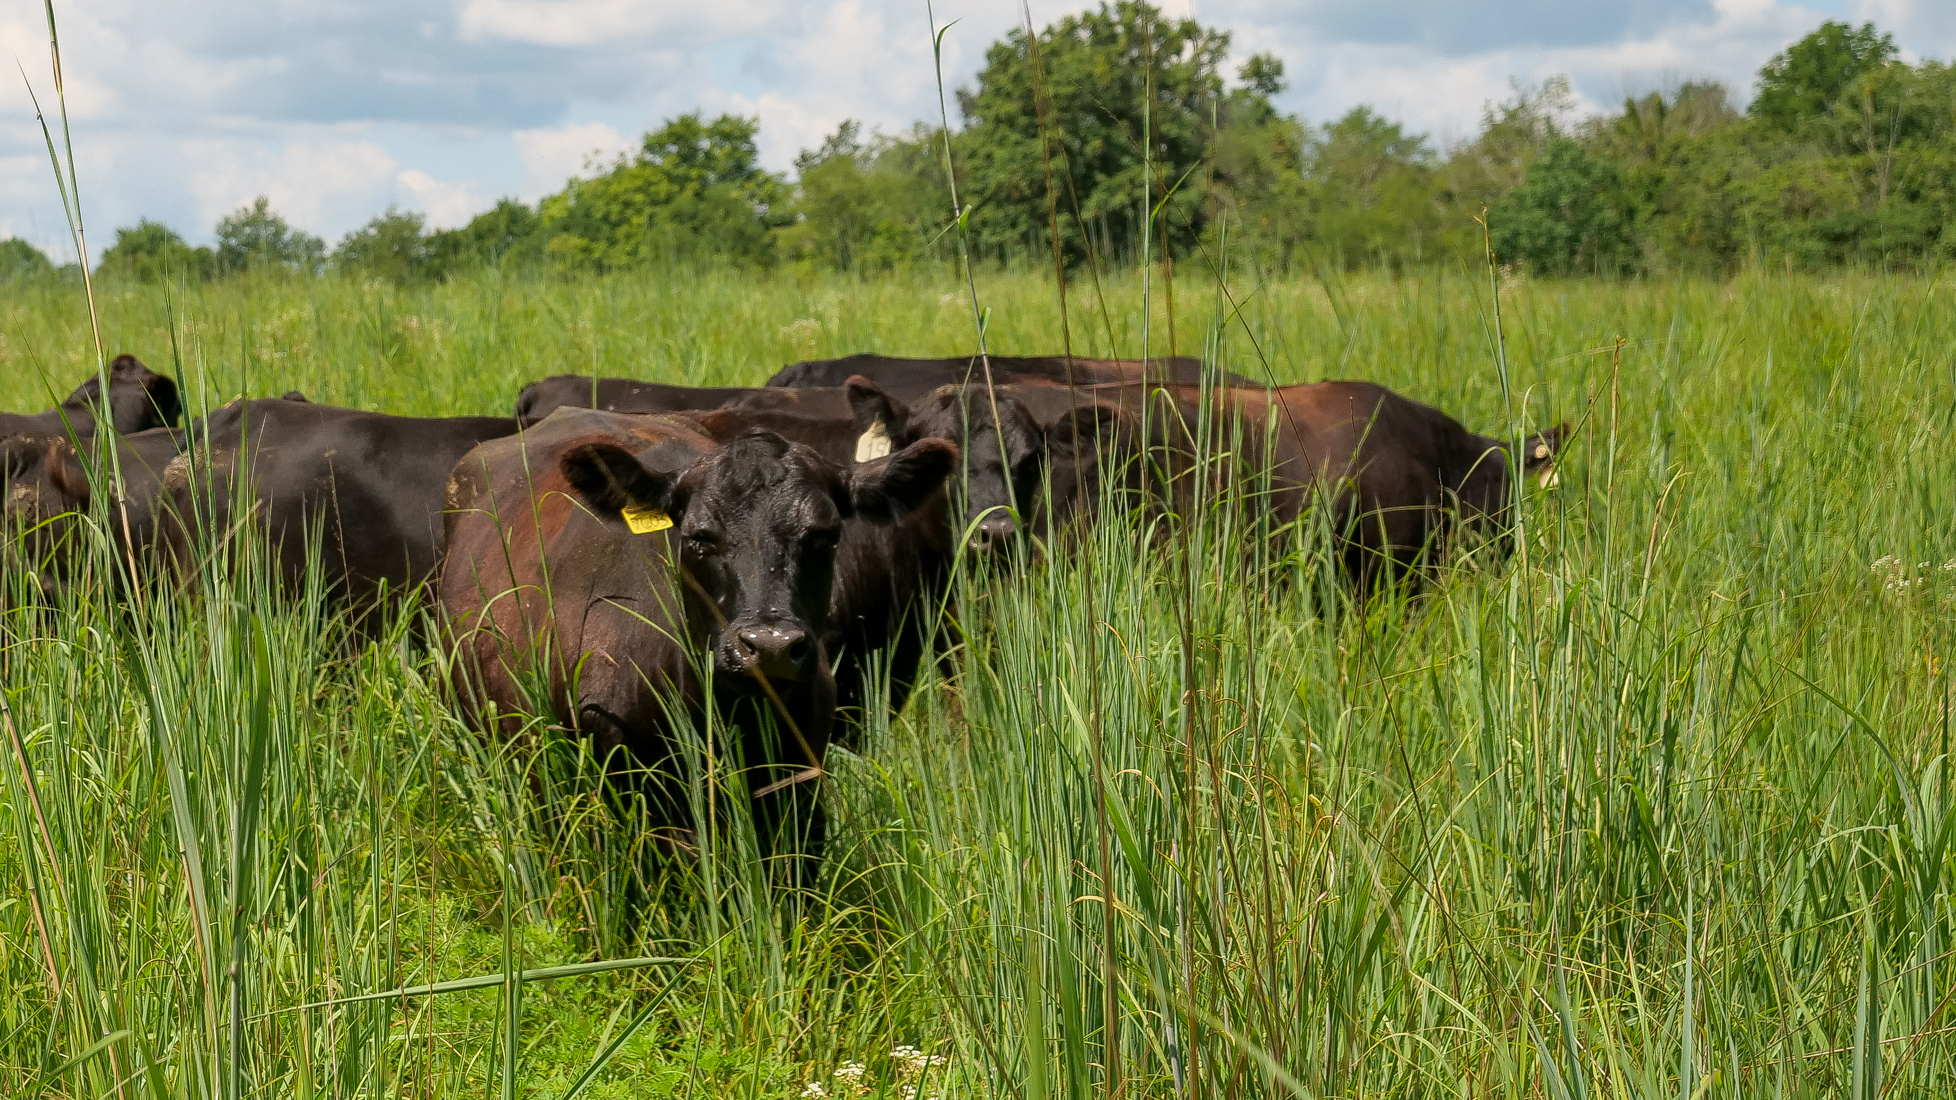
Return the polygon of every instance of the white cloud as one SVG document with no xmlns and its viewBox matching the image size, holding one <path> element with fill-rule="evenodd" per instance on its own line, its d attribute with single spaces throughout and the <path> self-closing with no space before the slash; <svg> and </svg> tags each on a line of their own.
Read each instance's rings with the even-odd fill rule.
<svg viewBox="0 0 1956 1100">
<path fill-rule="evenodd" d="M 570 176 L 584 173 L 589 165 L 609 161 L 632 146 L 617 130 L 602 122 L 570 125 L 553 129 L 523 130 L 511 134 L 524 170 L 526 193 L 532 197 L 558 190 Z"/>
<path fill-rule="evenodd" d="M 428 226 L 435 228 L 453 228 L 461 226 L 491 203 L 467 187 L 441 182 L 420 168 L 403 170 L 397 175 L 398 183 L 414 198 L 404 205 L 425 213 Z"/>
<path fill-rule="evenodd" d="M 314 137 L 291 140 L 274 152 L 253 143 L 213 142 L 196 148 L 207 167 L 193 170 L 189 187 L 197 199 L 204 224 L 214 224 L 216 220 L 261 195 L 269 197 L 272 208 L 296 226 L 329 236 L 338 230 L 360 224 L 395 200 L 400 166 L 381 146 L 368 142 L 351 142 Z"/>
<path fill-rule="evenodd" d="M 655 37 L 684 40 L 715 40 L 762 31 L 771 23 L 792 15 L 792 5 L 778 0 L 732 0 L 695 4 L 647 3 L 642 0 L 468 0 L 458 21 L 463 37 L 470 40 L 499 39 L 552 47 L 587 47 Z"/>
</svg>

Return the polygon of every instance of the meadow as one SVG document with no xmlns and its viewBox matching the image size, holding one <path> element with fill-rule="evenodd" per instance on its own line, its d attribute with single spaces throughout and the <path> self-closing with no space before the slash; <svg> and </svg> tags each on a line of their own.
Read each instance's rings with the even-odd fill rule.
<svg viewBox="0 0 1956 1100">
<path fill-rule="evenodd" d="M 1165 277 L 1077 279 L 1063 299 L 1050 275 L 980 271 L 975 286 L 987 344 L 995 353 L 1196 354 L 1273 383 L 1368 377 L 1497 435 L 1571 422 L 1559 487 L 1525 495 L 1513 554 L 1466 553 L 1421 593 L 1351 605 L 1307 537 L 1274 551 L 1223 506 L 1153 525 L 1112 524 L 1007 576 L 961 576 L 952 601 L 968 643 L 895 721 L 871 720 L 858 754 L 832 757 L 830 857 L 807 892 L 768 887 L 739 821 L 706 835 L 696 862 L 661 859 L 571 743 L 496 746 L 460 724 L 443 701 L 444 655 L 407 614 L 377 643 L 354 648 L 320 594 L 280 601 L 253 570 L 212 567 L 197 595 L 117 584 L 104 513 L 94 516 L 92 575 L 53 615 L 8 612 L 0 668 L 0 1094 L 63 1097 L 1249 1097 L 1876 1097 L 1956 1090 L 1956 813 L 1948 773 L 1956 615 L 1956 290 L 1946 277 L 1855 274 L 1616 282 L 1509 279 L 1450 268 L 1393 278 Z M 699 384 L 757 384 L 785 362 L 857 352 L 967 354 L 979 325 L 962 278 L 932 271 L 867 278 L 719 273 L 516 280 L 490 272 L 413 290 L 334 277 L 96 288 L 103 343 L 179 377 L 193 409 L 298 388 L 316 401 L 412 414 L 506 413 L 527 380 L 578 371 Z M 15 283 L 0 308 L 0 409 L 44 409 L 95 366 L 80 287 Z"/>
</svg>

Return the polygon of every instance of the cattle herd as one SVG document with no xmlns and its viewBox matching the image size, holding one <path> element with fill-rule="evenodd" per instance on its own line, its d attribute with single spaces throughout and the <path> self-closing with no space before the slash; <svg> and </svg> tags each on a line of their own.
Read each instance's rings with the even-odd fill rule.
<svg viewBox="0 0 1956 1100">
<path fill-rule="evenodd" d="M 514 737 L 536 718 L 587 738 L 600 757 L 625 765 L 663 832 L 681 842 L 692 824 L 678 763 L 683 735 L 711 697 L 742 763 L 764 845 L 810 851 L 822 842 L 815 784 L 831 739 L 849 735 L 837 718 L 870 704 L 872 669 L 883 669 L 898 709 L 919 666 L 946 635 L 939 612 L 957 566 L 1003 568 L 1036 541 L 1049 554 L 1082 526 L 1176 516 L 1197 505 L 1201 471 L 1232 470 L 1249 489 L 1233 498 L 1274 538 L 1307 514 L 1330 517 L 1339 567 L 1360 592 L 1416 581 L 1463 524 L 1501 535 L 1519 472 L 1549 479 L 1562 428 L 1525 439 L 1518 465 L 1506 442 L 1470 432 L 1443 413 L 1367 382 L 1330 382 L 1270 388 L 1185 358 L 1133 361 L 1070 358 L 902 359 L 868 355 L 791 364 L 758 387 L 699 388 L 586 376 L 553 376 L 522 389 L 513 416 L 414 418 L 313 404 L 300 395 L 233 401 L 180 430 L 176 384 L 125 354 L 59 405 L 40 415 L 0 414 L 9 590 L 52 603 L 76 573 L 76 524 L 97 505 L 134 576 L 197 577 L 216 547 L 249 528 L 289 589 L 314 581 L 342 606 L 357 637 L 406 596 L 426 593 L 452 653 L 456 705 L 481 729 Z"/>
</svg>

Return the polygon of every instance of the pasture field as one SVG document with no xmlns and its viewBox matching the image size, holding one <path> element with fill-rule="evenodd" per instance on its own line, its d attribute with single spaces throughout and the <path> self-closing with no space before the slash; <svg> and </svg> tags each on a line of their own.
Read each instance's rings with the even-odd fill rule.
<svg viewBox="0 0 1956 1100">
<path fill-rule="evenodd" d="M 384 641 L 356 650 L 319 599 L 275 601 L 253 570 L 212 570 L 196 599 L 157 586 L 120 597 L 98 532 L 91 579 L 52 616 L 8 613 L 0 783 L 0 1094 L 70 1097 L 1249 1097 L 1880 1097 L 1956 1091 L 1956 817 L 1948 761 L 1956 639 L 1956 290 L 1946 278 L 1859 275 L 1622 283 L 1519 281 L 1499 290 L 1501 356 L 1487 277 L 1453 270 L 1391 280 L 1200 281 L 1075 283 L 1064 316 L 1050 276 L 979 274 L 992 351 L 1137 353 L 1179 350 L 1280 382 L 1356 376 L 1381 381 L 1491 434 L 1574 423 L 1558 489 L 1528 493 L 1514 555 L 1469 554 L 1420 596 L 1349 607 L 1307 540 L 1273 554 L 1222 507 L 1146 530 L 1114 524 L 1010 578 L 962 577 L 954 601 L 969 640 L 955 671 L 833 763 L 831 858 L 806 894 L 768 888 L 736 821 L 683 867 L 659 860 L 571 745 L 487 745 L 444 707 L 442 658 L 405 617 Z M 964 354 L 977 331 L 964 282 L 945 273 L 851 280 L 721 274 L 523 282 L 490 274 L 421 290 L 326 279 L 97 290 L 104 343 L 181 377 L 193 408 L 298 387 L 314 400 L 414 414 L 505 412 L 526 380 L 584 370 L 702 384 L 756 384 L 789 360 L 850 353 Z M 38 411 L 94 366 L 79 287 L 16 287 L 0 310 L 0 408 Z"/>
</svg>

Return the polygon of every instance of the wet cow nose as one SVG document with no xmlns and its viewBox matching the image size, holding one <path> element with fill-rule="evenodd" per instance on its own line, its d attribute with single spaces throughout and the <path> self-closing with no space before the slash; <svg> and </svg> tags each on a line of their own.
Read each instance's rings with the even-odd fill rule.
<svg viewBox="0 0 1956 1100">
<path fill-rule="evenodd" d="M 806 673 L 813 647 L 805 631 L 794 627 L 762 626 L 740 630 L 737 634 L 737 646 L 748 668 L 772 680 L 798 680 Z"/>
<path fill-rule="evenodd" d="M 1015 522 L 1008 516 L 991 516 L 979 522 L 970 539 L 970 549 L 977 554 L 1002 554 L 1010 544 L 1016 530 Z"/>
</svg>

